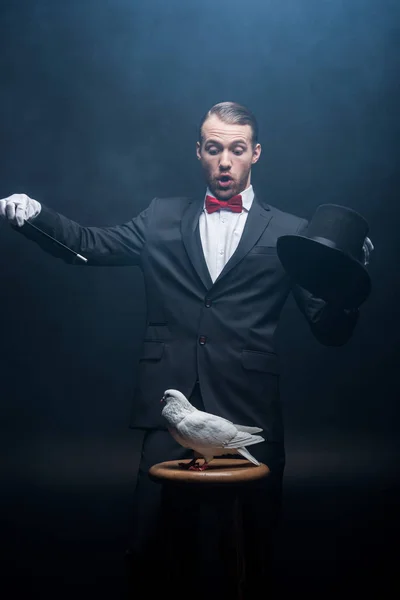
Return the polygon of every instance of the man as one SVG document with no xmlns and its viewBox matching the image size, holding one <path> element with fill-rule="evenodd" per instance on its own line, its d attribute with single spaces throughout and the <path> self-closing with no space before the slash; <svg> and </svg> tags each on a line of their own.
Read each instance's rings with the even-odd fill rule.
<svg viewBox="0 0 400 600">
<path fill-rule="evenodd" d="M 291 283 L 277 256 L 276 243 L 280 235 L 303 232 L 308 222 L 264 203 L 254 192 L 251 183 L 251 169 L 261 156 L 256 119 L 247 108 L 227 101 L 211 108 L 201 122 L 196 151 L 207 181 L 206 193 L 193 200 L 181 197 L 153 200 L 147 209 L 127 223 L 112 227 L 83 227 L 24 195 L 14 195 L 0 201 L 0 215 L 6 217 L 21 233 L 37 242 L 42 248 L 67 262 L 74 262 L 73 255 L 52 244 L 46 237 L 23 223 L 27 220 L 87 259 L 89 265 L 139 265 L 143 271 L 147 298 L 147 321 L 130 426 L 146 430 L 135 498 L 135 524 L 132 549 L 137 564 L 146 556 L 157 557 L 157 517 L 160 507 L 160 487 L 149 480 L 147 473 L 152 464 L 189 455 L 170 436 L 161 417 L 160 400 L 166 388 L 178 388 L 196 406 L 240 424 L 262 427 L 267 441 L 252 447 L 252 454 L 270 467 L 271 475 L 250 500 L 248 531 L 259 531 L 257 544 L 268 536 L 279 512 L 282 476 L 285 462 L 279 390 L 279 366 L 274 341 L 274 335 L 282 308 L 291 291 L 318 341 L 330 345 L 343 345 L 352 334 L 358 318 L 358 311 L 345 311 L 331 306 Z M 254 547 L 251 535 L 247 547 Z M 251 565 L 261 553 L 255 552 Z"/>
</svg>

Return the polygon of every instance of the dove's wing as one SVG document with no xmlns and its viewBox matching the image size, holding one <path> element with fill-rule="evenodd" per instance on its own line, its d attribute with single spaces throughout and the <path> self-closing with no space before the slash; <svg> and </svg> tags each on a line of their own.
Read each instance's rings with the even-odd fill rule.
<svg viewBox="0 0 400 600">
<path fill-rule="evenodd" d="M 193 445 L 204 447 L 225 447 L 236 434 L 237 430 L 235 426 L 225 419 L 202 411 L 194 411 L 186 416 L 178 425 L 179 434 L 186 439 Z"/>
<path fill-rule="evenodd" d="M 239 431 L 233 423 L 221 417 L 200 411 L 196 411 L 186 416 L 179 424 L 178 429 L 181 436 L 187 440 L 190 440 L 190 444 L 205 447 L 235 448 L 257 443 L 264 440 L 260 436 L 256 436 L 244 431 Z"/>
<path fill-rule="evenodd" d="M 204 411 L 198 411 L 200 412 L 208 416 L 208 415 L 218 419 L 222 421 L 224 421 L 228 424 L 233 425 L 238 431 L 245 432 L 253 434 L 261 433 L 263 430 L 262 428 L 242 425 L 236 424 L 229 420 L 219 416 L 213 415 Z"/>
<path fill-rule="evenodd" d="M 232 449 L 234 448 L 238 449 L 239 447 L 243 447 L 256 444 L 265 441 L 265 439 L 258 435 L 254 435 L 247 432 L 239 432 L 223 447 Z"/>
<path fill-rule="evenodd" d="M 239 431 L 241 431 L 254 434 L 263 432 L 263 429 L 258 427 L 246 426 L 237 424 L 222 417 L 218 417 L 224 420 L 228 423 L 233 424 L 235 428 Z"/>
<path fill-rule="evenodd" d="M 264 430 L 262 428 L 256 427 L 246 426 L 235 424 L 234 424 L 236 428 L 240 431 L 242 431 L 254 434 L 259 433 L 260 433 Z"/>
</svg>

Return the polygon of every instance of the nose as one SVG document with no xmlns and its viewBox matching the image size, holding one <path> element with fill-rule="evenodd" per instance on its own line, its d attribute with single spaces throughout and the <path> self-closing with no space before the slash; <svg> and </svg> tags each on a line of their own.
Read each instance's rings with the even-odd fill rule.
<svg viewBox="0 0 400 600">
<path fill-rule="evenodd" d="M 227 150 L 226 150 L 221 153 L 220 158 L 219 166 L 220 170 L 227 170 L 231 168 L 231 161 L 229 153 Z"/>
</svg>

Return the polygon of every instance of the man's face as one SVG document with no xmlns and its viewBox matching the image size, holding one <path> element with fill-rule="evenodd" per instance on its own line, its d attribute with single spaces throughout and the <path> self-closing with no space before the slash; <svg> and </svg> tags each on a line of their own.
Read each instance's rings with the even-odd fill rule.
<svg viewBox="0 0 400 600">
<path fill-rule="evenodd" d="M 231 197 L 242 192 L 250 185 L 251 175 L 251 166 L 258 161 L 261 151 L 261 144 L 252 145 L 252 128 L 248 125 L 228 124 L 222 121 L 215 115 L 211 115 L 204 123 L 202 129 L 202 141 L 197 143 L 197 157 L 201 162 L 209 189 L 215 197 L 221 200 L 227 200 Z"/>
</svg>

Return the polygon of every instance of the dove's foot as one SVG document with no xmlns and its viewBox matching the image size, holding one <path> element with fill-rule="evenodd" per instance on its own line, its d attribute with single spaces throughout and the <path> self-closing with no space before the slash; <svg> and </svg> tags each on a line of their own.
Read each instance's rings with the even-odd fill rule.
<svg viewBox="0 0 400 600">
<path fill-rule="evenodd" d="M 207 469 L 208 467 L 208 463 L 206 462 L 205 461 L 203 465 L 201 465 L 197 463 L 194 464 L 189 467 L 189 470 L 196 471 L 203 471 Z"/>
<path fill-rule="evenodd" d="M 188 462 L 182 462 L 178 463 L 179 467 L 190 470 L 194 466 L 196 465 L 198 459 L 197 458 L 193 458 L 192 460 L 187 463 Z"/>
<path fill-rule="evenodd" d="M 181 462 L 177 464 L 183 469 L 195 471 L 203 471 L 207 469 L 208 468 L 208 464 L 205 460 L 203 464 L 201 464 L 197 463 L 198 459 L 197 457 L 188 462 Z"/>
</svg>

